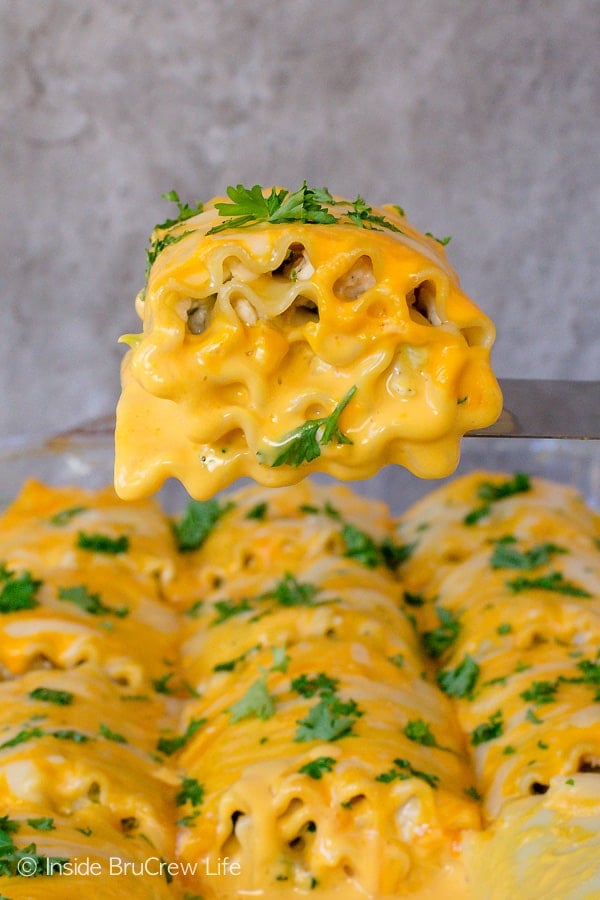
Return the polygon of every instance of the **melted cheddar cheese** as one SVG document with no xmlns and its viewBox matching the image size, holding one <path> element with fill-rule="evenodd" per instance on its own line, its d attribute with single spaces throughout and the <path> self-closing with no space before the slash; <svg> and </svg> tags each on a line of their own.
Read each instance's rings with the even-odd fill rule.
<svg viewBox="0 0 600 900">
<path fill-rule="evenodd" d="M 309 481 L 275 490 L 252 487 L 189 507 L 173 521 L 152 502 L 122 503 L 111 490 L 89 492 L 30 483 L 0 521 L 0 894 L 12 898 L 62 897 L 237 898 L 340 900 L 484 900 L 549 896 L 562 900 L 591 900 L 600 890 L 597 835 L 600 818 L 600 521 L 573 490 L 526 476 L 479 472 L 456 480 L 429 495 L 395 521 L 383 503 L 362 499 L 341 486 L 320 487 Z"/>
<path fill-rule="evenodd" d="M 215 198 L 198 214 L 154 231 L 147 284 L 135 302 L 144 333 L 125 337 L 131 348 L 122 365 L 122 392 L 117 411 L 115 485 L 118 495 L 129 499 L 152 494 L 168 476 L 181 480 L 191 495 L 203 500 L 243 475 L 267 486 L 293 484 L 317 469 L 345 480 L 368 477 L 387 464 L 399 464 L 422 477 L 442 477 L 452 472 L 458 463 L 460 439 L 465 432 L 492 424 L 501 411 L 501 394 L 488 362 L 495 331 L 491 322 L 465 295 L 440 243 L 415 229 L 394 206 L 372 211 L 372 219 L 355 221 L 350 202 L 332 197 L 326 209 L 332 223 L 259 222 L 228 228 L 226 198 Z"/>
</svg>

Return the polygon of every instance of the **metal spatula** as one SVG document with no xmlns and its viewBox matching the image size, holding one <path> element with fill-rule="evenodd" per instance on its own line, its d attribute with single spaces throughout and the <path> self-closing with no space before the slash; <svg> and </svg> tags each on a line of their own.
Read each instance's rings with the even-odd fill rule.
<svg viewBox="0 0 600 900">
<path fill-rule="evenodd" d="M 469 436 L 510 437 L 567 439 L 600 439 L 600 381 L 539 380 L 535 379 L 499 379 L 504 401 L 503 412 L 495 424 L 485 429 L 469 432 Z"/>
</svg>

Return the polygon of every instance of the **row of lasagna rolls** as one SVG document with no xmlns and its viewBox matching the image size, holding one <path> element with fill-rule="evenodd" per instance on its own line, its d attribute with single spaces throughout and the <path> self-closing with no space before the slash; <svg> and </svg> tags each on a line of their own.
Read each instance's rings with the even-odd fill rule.
<svg viewBox="0 0 600 900">
<path fill-rule="evenodd" d="M 401 521 L 397 538 L 415 542 L 415 548 L 403 571 L 404 585 L 416 604 L 414 614 L 422 632 L 440 637 L 431 648 L 439 667 L 437 681 L 454 700 L 462 729 L 467 736 L 487 822 L 494 821 L 512 801 L 587 783 L 588 794 L 593 797 L 600 767 L 600 590 L 599 520 L 574 490 L 518 474 L 512 477 L 480 473 L 460 478 L 416 504 Z"/>
<path fill-rule="evenodd" d="M 225 898 L 262 889 L 268 897 L 289 896 L 298 890 L 329 897 L 430 896 L 430 890 L 463 897 L 465 888 L 457 846 L 462 830 L 480 828 L 480 816 L 464 741 L 448 700 L 428 675 L 415 628 L 404 612 L 396 572 L 408 550 L 390 541 L 391 520 L 383 507 L 336 486 L 325 491 L 306 484 L 270 492 L 254 488 L 238 493 L 201 549 L 189 557 L 179 587 L 188 604 L 182 638 L 181 665 L 184 678 L 200 695 L 186 704 L 180 731 L 190 735 L 178 761 L 188 775 L 204 785 L 203 809 L 181 836 L 179 850 L 183 861 L 201 860 L 205 870 L 217 871 L 219 858 L 233 860 L 237 871 L 201 881 L 202 896 Z"/>
<path fill-rule="evenodd" d="M 92 890 L 97 896 L 158 898 L 171 896 L 164 873 L 158 876 L 141 868 L 149 858 L 171 860 L 175 853 L 176 777 L 156 753 L 158 735 L 169 730 L 175 712 L 160 689 L 169 666 L 176 665 L 177 618 L 162 599 L 160 586 L 172 565 L 168 525 L 157 508 L 150 504 L 128 506 L 116 500 L 112 491 L 94 493 L 68 489 L 50 489 L 32 481 L 4 516 L 0 526 L 0 605 L 0 779 L 2 846 L 2 895 L 10 898 L 77 897 Z M 35 871 L 44 877 L 27 877 Z"/>
</svg>

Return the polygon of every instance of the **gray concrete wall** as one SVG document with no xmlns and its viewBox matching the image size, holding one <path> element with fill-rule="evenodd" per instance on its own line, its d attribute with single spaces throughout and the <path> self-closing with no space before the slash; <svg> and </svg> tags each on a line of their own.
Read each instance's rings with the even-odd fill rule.
<svg viewBox="0 0 600 900">
<path fill-rule="evenodd" d="M 324 184 L 336 193 L 401 204 L 418 227 L 454 237 L 448 251 L 466 289 L 496 321 L 499 335 L 493 358 L 499 375 L 598 378 L 600 340 L 597 257 L 599 194 L 598 178 L 600 2 L 587 0 L 177 0 L 0 0 L 1 269 L 3 317 L 0 332 L 1 434 L 62 428 L 111 409 L 118 395 L 119 333 L 138 329 L 132 301 L 142 281 L 148 231 L 168 213 L 160 193 L 174 187 L 188 200 L 212 197 L 230 183 Z"/>
</svg>

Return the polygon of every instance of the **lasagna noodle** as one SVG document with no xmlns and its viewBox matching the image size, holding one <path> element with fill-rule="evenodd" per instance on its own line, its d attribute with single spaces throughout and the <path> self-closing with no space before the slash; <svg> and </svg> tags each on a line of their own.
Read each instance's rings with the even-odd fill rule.
<svg viewBox="0 0 600 900">
<path fill-rule="evenodd" d="M 122 366 L 122 392 L 117 411 L 115 483 L 119 495 L 132 499 L 152 493 L 170 476 L 180 479 L 193 497 L 206 498 L 244 474 L 267 486 L 290 484 L 319 469 L 342 479 L 366 478 L 389 463 L 403 465 L 422 477 L 439 477 L 450 473 L 458 463 L 460 437 L 467 431 L 491 424 L 501 411 L 500 393 L 488 360 L 495 333 L 491 321 L 465 296 L 439 242 L 417 231 L 393 206 L 377 210 L 389 227 L 359 227 L 348 218 L 348 204 L 334 205 L 335 224 L 263 224 L 209 233 L 224 221 L 215 208 L 216 198 L 199 214 L 152 236 L 159 248 L 135 307 L 143 321 L 143 334 L 127 337 L 130 347 Z M 277 462 L 290 434 L 310 420 L 319 446 L 298 464 Z M 337 428 L 326 441 L 317 421 L 332 416 L 344 400 Z"/>
</svg>

